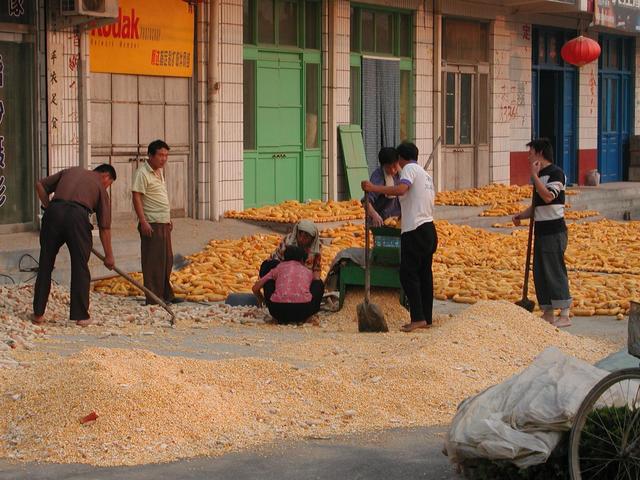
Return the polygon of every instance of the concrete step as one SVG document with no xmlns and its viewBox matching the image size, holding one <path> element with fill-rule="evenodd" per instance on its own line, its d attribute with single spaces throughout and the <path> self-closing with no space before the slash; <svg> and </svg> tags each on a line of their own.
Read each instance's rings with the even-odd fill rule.
<svg viewBox="0 0 640 480">
<path fill-rule="evenodd" d="M 609 187 L 581 187 L 579 195 L 571 197 L 568 201 L 572 206 L 572 210 L 580 210 L 587 209 L 599 211 L 603 216 L 615 220 L 621 220 L 625 219 L 625 213 L 631 220 L 640 220 L 640 183 L 632 184 L 627 183 L 625 188 L 617 189 L 613 189 Z"/>
</svg>

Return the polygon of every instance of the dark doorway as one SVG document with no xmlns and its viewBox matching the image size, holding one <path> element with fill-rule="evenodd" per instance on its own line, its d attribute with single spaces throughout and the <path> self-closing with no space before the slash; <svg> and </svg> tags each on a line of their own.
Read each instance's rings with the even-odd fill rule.
<svg viewBox="0 0 640 480">
<path fill-rule="evenodd" d="M 577 129 L 576 68 L 563 62 L 560 53 L 561 46 L 570 38 L 575 36 L 574 32 L 536 27 L 533 37 L 532 86 L 532 138 L 545 137 L 550 139 L 554 148 L 555 163 L 564 170 L 568 183 L 574 183 L 577 179 L 577 150 L 576 133 Z"/>
<path fill-rule="evenodd" d="M 558 158 L 558 150 L 557 133 L 559 130 L 559 124 L 560 110 L 559 106 L 560 88 L 560 82 L 559 80 L 560 72 L 554 71 L 540 71 L 540 77 L 539 96 L 540 100 L 539 107 L 539 136 L 548 138 L 554 147 L 556 158 Z"/>
</svg>

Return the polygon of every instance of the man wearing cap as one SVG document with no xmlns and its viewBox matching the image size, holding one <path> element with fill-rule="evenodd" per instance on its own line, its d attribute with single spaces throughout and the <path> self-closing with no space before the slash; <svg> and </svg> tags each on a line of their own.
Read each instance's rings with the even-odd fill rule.
<svg viewBox="0 0 640 480">
<path fill-rule="evenodd" d="M 69 168 L 36 182 L 36 192 L 44 210 L 40 235 L 40 251 L 38 273 L 34 289 L 33 310 L 33 323 L 40 324 L 45 322 L 44 316 L 51 287 L 51 276 L 59 249 L 63 244 L 67 245 L 71 260 L 70 319 L 80 326 L 86 326 L 92 323 L 89 314 L 90 271 L 88 265 L 92 244 L 92 226 L 89 220 L 89 214 L 96 212 L 100 238 L 105 254 L 104 265 L 109 269 L 113 269 L 115 263 L 111 243 L 111 213 L 110 200 L 106 190 L 116 179 L 116 171 L 111 165 L 103 164 L 90 171 L 80 167 Z"/>
</svg>

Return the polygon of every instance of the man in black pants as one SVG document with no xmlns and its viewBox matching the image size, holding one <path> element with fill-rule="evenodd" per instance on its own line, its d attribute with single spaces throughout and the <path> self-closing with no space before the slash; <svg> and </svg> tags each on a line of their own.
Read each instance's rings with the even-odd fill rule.
<svg viewBox="0 0 640 480">
<path fill-rule="evenodd" d="M 88 218 L 90 213 L 95 212 L 97 216 L 100 237 L 105 253 L 104 265 L 111 270 L 114 266 L 110 229 L 111 219 L 111 211 L 109 197 L 106 190 L 116 178 L 116 171 L 111 165 L 103 164 L 90 171 L 80 167 L 69 168 L 36 182 L 36 192 L 45 211 L 40 234 L 40 253 L 38 274 L 34 289 L 33 310 L 34 308 L 33 323 L 40 324 L 45 322 L 44 315 L 50 291 L 52 272 L 59 249 L 66 243 L 69 251 L 71 260 L 70 319 L 77 322 L 80 327 L 91 324 L 89 313 L 90 272 L 88 266 L 92 245 L 92 226 Z M 48 198 L 54 193 L 53 199 Z"/>
<path fill-rule="evenodd" d="M 413 143 L 403 142 L 397 149 L 401 168 L 399 185 L 393 186 L 379 186 L 367 181 L 362 182 L 363 191 L 399 196 L 401 207 L 401 251 L 400 280 L 410 305 L 411 322 L 402 327 L 402 331 L 409 332 L 419 328 L 428 328 L 432 326 L 433 288 L 432 259 L 437 247 L 437 235 L 433 220 L 433 213 L 435 193 L 431 176 L 417 163 L 418 149 Z"/>
</svg>

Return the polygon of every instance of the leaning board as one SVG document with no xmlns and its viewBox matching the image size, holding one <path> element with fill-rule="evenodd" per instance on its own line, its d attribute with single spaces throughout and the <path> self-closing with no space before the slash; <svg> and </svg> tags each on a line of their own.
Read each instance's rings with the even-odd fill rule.
<svg viewBox="0 0 640 480">
<path fill-rule="evenodd" d="M 348 190 L 350 199 L 357 199 L 362 198 L 361 182 L 364 180 L 369 180 L 369 174 L 362 136 L 362 131 L 360 125 L 340 125 L 338 128 L 343 154 L 343 158 Z"/>
</svg>

